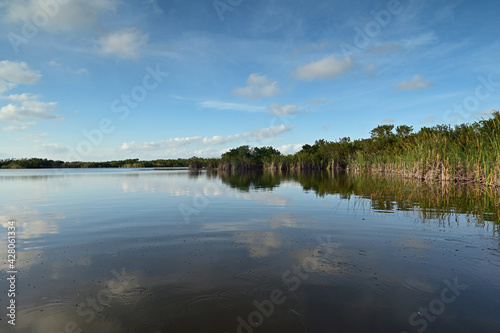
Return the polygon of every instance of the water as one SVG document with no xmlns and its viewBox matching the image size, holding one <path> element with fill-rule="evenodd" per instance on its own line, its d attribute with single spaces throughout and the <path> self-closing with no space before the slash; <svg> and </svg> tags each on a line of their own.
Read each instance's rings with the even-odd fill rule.
<svg viewBox="0 0 500 333">
<path fill-rule="evenodd" d="M 490 189 L 432 185 L 401 179 L 324 173 L 288 174 L 265 173 L 221 174 L 204 171 L 119 169 L 86 169 L 80 170 L 0 170 L 1 223 L 0 248 L 2 279 L 0 283 L 0 332 L 377 332 L 500 332 L 500 258 L 498 194 Z M 8 324 L 7 307 L 12 297 L 8 296 L 7 227 L 10 220 L 16 221 L 16 326 Z"/>
</svg>

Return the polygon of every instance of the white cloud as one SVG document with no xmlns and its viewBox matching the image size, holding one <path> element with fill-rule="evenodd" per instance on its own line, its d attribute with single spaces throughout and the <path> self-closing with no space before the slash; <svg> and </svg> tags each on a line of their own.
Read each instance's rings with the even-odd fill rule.
<svg viewBox="0 0 500 333">
<path fill-rule="evenodd" d="M 210 148 L 206 148 L 198 150 L 197 150 L 193 152 L 194 156 L 203 157 L 219 157 L 223 154 L 230 150 L 230 148 L 215 149 L 211 147 Z"/>
<path fill-rule="evenodd" d="M 81 68 L 77 70 L 74 70 L 67 66 L 64 68 L 62 64 L 55 60 L 51 60 L 48 64 L 53 68 L 57 70 L 62 70 L 64 69 L 69 72 L 73 74 L 81 75 L 84 74 L 89 74 L 89 71 L 85 68 Z"/>
<path fill-rule="evenodd" d="M 394 86 L 395 89 L 404 90 L 419 90 L 428 88 L 433 86 L 434 84 L 433 82 L 427 81 L 424 79 L 419 75 L 415 75 L 412 79 L 405 81 L 399 83 Z"/>
<path fill-rule="evenodd" d="M 148 38 L 148 34 L 141 34 L 136 28 L 127 28 L 109 34 L 100 38 L 97 43 L 99 47 L 99 52 L 106 55 L 113 55 L 127 59 L 135 59 L 139 57 L 140 49 L 146 45 Z"/>
<path fill-rule="evenodd" d="M 68 151 L 70 149 L 66 146 L 54 143 L 49 143 L 51 144 L 42 144 L 38 145 L 38 149 L 43 151 L 46 152 L 59 154 L 57 153 L 64 153 Z"/>
<path fill-rule="evenodd" d="M 337 76 L 343 75 L 352 70 L 355 61 L 351 58 L 337 59 L 333 55 L 317 61 L 313 61 L 310 63 L 302 66 L 298 66 L 296 70 L 291 74 L 301 80 L 306 80 L 310 81 L 319 79 L 324 80 L 331 79 Z"/>
<path fill-rule="evenodd" d="M 224 136 L 203 137 L 198 136 L 194 137 L 178 138 L 174 138 L 162 141 L 152 142 L 146 142 L 142 144 L 139 144 L 134 141 L 127 143 L 123 143 L 120 147 L 121 151 L 134 152 L 132 151 L 170 150 L 193 144 L 200 144 L 204 146 L 212 146 L 224 144 L 241 140 L 262 140 L 275 137 L 285 132 L 292 130 L 293 126 L 278 125 L 273 127 L 265 128 L 239 134 Z M 202 152 L 205 150 L 197 150 L 197 152 Z"/>
<path fill-rule="evenodd" d="M 206 101 L 199 104 L 199 105 L 204 108 L 211 108 L 221 110 L 246 111 L 249 112 L 261 112 L 265 111 L 265 107 L 254 106 L 242 104 L 213 101 Z"/>
<path fill-rule="evenodd" d="M 51 114 L 51 111 L 57 110 L 57 103 L 55 102 L 46 103 L 38 101 L 35 96 L 34 98 L 23 102 L 19 105 L 9 104 L 0 108 L 0 121 L 10 121 L 23 123 L 27 119 L 46 119 L 51 120 L 58 119 L 62 119 L 62 117 Z"/>
<path fill-rule="evenodd" d="M 16 141 L 27 140 L 31 140 L 36 143 L 40 142 L 41 139 L 47 137 L 49 134 L 46 132 L 33 132 L 31 133 L 27 133 L 22 136 L 15 139 Z"/>
<path fill-rule="evenodd" d="M 89 71 L 85 68 L 81 68 L 72 72 L 75 74 L 80 75 L 86 74 L 87 76 L 89 73 Z"/>
<path fill-rule="evenodd" d="M 61 67 L 61 64 L 59 63 L 55 60 L 50 60 L 48 64 L 53 68 L 57 68 L 56 69 Z"/>
<path fill-rule="evenodd" d="M 302 110 L 296 105 L 283 105 L 283 106 L 277 103 L 272 104 L 268 106 L 269 113 L 277 116 L 296 115 L 300 113 L 304 113 L 308 112 L 306 110 Z"/>
<path fill-rule="evenodd" d="M 276 148 L 282 153 L 283 155 L 293 154 L 301 150 L 304 144 L 287 144 Z"/>
<path fill-rule="evenodd" d="M 247 80 L 247 86 L 242 88 L 236 88 L 231 92 L 235 95 L 242 96 L 246 98 L 253 99 L 257 99 L 265 97 L 271 97 L 276 96 L 281 94 L 281 89 L 278 85 L 278 81 L 270 81 L 265 75 L 261 75 L 257 73 L 252 73 Z"/>
<path fill-rule="evenodd" d="M 28 93 L 4 95 L 2 94 L 22 84 L 35 84 L 39 82 L 41 78 L 40 72 L 30 69 L 26 63 L 22 62 L 14 62 L 6 60 L 0 62 L 0 100 L 5 100 L 10 103 L 0 108 L 0 121 L 11 122 L 15 123 L 1 128 L 6 131 L 21 131 L 36 124 L 32 119 L 63 119 L 59 116 L 53 115 L 51 112 L 57 109 L 57 102 L 52 102 L 46 103 L 39 100 L 40 96 L 32 95 Z"/>
<path fill-rule="evenodd" d="M 63 3 L 55 1 L 24 0 L 26 1 L 12 1 L 6 2 L 4 19 L 7 23 L 18 24 L 24 19 L 33 20 L 33 16 L 40 13 L 49 13 L 47 22 L 44 26 L 40 26 L 40 28 L 53 31 L 72 31 L 80 29 L 92 29 L 98 31 L 101 26 L 99 22 L 102 14 L 116 11 L 119 1 L 117 0 L 74 0 Z M 51 6 L 45 5 L 45 9 L 42 7 L 44 3 L 47 4 L 51 3 L 56 5 Z"/>
<path fill-rule="evenodd" d="M 289 131 L 293 128 L 292 126 L 278 125 L 276 126 L 262 129 L 258 129 L 253 131 L 240 134 L 233 135 L 222 137 L 224 136 L 215 136 L 211 138 L 207 137 L 203 139 L 202 144 L 205 145 L 216 145 L 223 144 L 240 140 L 244 139 L 249 140 L 254 139 L 261 140 L 270 138 L 275 137 L 282 133 Z"/>
<path fill-rule="evenodd" d="M 10 90 L 16 87 L 20 84 L 27 84 L 31 85 L 39 82 L 41 78 L 41 73 L 38 71 L 30 69 L 28 65 L 24 62 L 17 62 L 6 60 L 2 60 L 4 61 L 0 61 L 0 94 Z"/>
<path fill-rule="evenodd" d="M 35 122 L 22 122 L 17 125 L 11 125 L 2 127 L 2 130 L 7 131 L 23 131 L 27 129 L 28 129 L 29 126 L 32 126 L 36 124 Z"/>
<path fill-rule="evenodd" d="M 175 138 L 167 140 L 155 142 L 146 142 L 142 144 L 138 144 L 134 141 L 127 143 L 123 143 L 120 148 L 121 150 L 126 151 L 151 150 L 173 149 L 188 145 L 192 143 L 201 141 L 201 137 L 197 136 L 198 137 L 193 137 Z"/>
<path fill-rule="evenodd" d="M 439 39 L 437 35 L 433 32 L 429 32 L 424 34 L 407 39 L 402 42 L 404 45 L 405 49 L 409 50 L 413 50 L 418 48 L 422 46 L 433 45 L 435 45 L 439 43 Z"/>
</svg>

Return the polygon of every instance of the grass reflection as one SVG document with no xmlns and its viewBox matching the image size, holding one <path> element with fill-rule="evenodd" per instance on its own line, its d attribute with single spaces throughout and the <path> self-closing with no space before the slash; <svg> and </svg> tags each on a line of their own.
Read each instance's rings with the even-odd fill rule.
<svg viewBox="0 0 500 333">
<path fill-rule="evenodd" d="M 373 210 L 384 212 L 405 211 L 418 211 L 423 220 L 431 219 L 446 220 L 452 219 L 461 214 L 472 217 L 474 223 L 481 225 L 487 222 L 494 222 L 498 225 L 500 221 L 500 194 L 497 189 L 483 186 L 460 184 L 456 184 L 451 182 L 431 183 L 394 176 L 378 174 L 362 174 L 339 172 L 326 171 L 302 171 L 282 172 L 278 171 L 226 172 L 220 172 L 219 176 L 222 182 L 238 190 L 247 192 L 253 189 L 273 190 L 284 182 L 295 182 L 300 184 L 305 191 L 312 191 L 318 196 L 337 195 L 342 199 L 349 199 L 363 198 L 371 200 L 371 206 Z"/>
</svg>

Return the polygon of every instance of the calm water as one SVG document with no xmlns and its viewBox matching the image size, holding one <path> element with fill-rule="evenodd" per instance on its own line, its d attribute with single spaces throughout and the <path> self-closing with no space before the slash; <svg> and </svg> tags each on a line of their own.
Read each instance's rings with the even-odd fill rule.
<svg viewBox="0 0 500 333">
<path fill-rule="evenodd" d="M 92 170 L 0 170 L 1 223 L 0 248 L 2 279 L 0 283 L 0 332 L 405 332 L 500 332 L 500 245 L 497 207 L 500 196 L 491 190 L 427 185 L 406 180 L 316 173 L 304 174 L 222 174 L 181 170 L 98 169 Z M 10 220 L 16 220 L 17 241 L 16 326 L 8 325 L 6 316 L 8 303 L 7 225 Z"/>
</svg>

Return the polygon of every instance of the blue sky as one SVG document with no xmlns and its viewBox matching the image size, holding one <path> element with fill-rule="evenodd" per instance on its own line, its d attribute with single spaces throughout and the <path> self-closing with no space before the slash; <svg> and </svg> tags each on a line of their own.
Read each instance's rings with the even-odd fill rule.
<svg viewBox="0 0 500 333">
<path fill-rule="evenodd" d="M 348 135 L 352 139 L 368 137 L 371 129 L 381 124 L 407 124 L 415 127 L 471 122 L 488 117 L 492 110 L 500 108 L 500 27 L 497 22 L 500 5 L 497 1 L 392 0 L 382 1 L 186 0 L 182 1 L 58 0 L 0 1 L 0 159 L 34 157 L 68 160 L 98 161 L 131 158 L 149 159 L 199 156 L 212 157 L 243 144 L 254 146 L 272 145 L 285 153 L 294 153 L 304 144 L 320 139 L 334 140 Z"/>
</svg>

